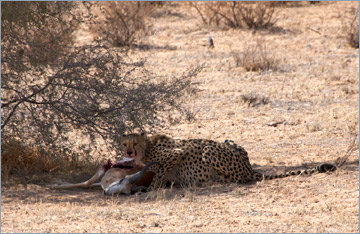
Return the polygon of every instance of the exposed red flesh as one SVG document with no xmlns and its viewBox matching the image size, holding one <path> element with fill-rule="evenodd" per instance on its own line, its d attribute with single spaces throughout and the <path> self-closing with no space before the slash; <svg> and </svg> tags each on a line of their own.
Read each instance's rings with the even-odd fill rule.
<svg viewBox="0 0 360 234">
<path fill-rule="evenodd" d="M 105 172 L 111 168 L 131 169 L 137 167 L 136 163 L 135 165 L 135 160 L 131 158 L 132 159 L 127 158 L 125 159 L 124 159 L 115 163 L 116 164 L 112 164 L 110 159 L 107 160 L 107 162 L 103 167 L 105 171 Z"/>
</svg>

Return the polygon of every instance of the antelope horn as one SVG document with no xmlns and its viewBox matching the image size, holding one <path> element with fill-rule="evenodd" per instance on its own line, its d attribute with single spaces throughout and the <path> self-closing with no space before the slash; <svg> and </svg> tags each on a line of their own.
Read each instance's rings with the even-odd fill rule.
<svg viewBox="0 0 360 234">
<path fill-rule="evenodd" d="M 149 163 L 138 172 L 132 175 L 128 176 L 128 180 L 130 184 L 132 184 L 141 179 L 144 175 L 146 171 L 150 166 L 154 164 L 158 164 L 160 162 L 151 162 Z"/>
</svg>

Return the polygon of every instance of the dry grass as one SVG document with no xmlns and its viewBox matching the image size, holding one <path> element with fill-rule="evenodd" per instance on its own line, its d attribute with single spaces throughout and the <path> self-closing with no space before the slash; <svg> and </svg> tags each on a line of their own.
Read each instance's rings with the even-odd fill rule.
<svg viewBox="0 0 360 234">
<path fill-rule="evenodd" d="M 86 173 L 88 176 L 96 170 L 99 165 L 98 160 L 93 161 L 87 160 L 87 157 L 73 157 L 70 155 L 64 155 L 56 154 L 50 150 L 49 150 L 35 146 L 25 146 L 21 141 L 12 139 L 10 140 L 3 136 L 1 144 L 1 182 L 3 186 L 19 182 L 23 184 L 34 183 L 48 183 L 52 174 L 62 174 L 67 177 L 69 172 Z M 54 154 L 50 156 L 50 158 L 48 154 Z"/>
<path fill-rule="evenodd" d="M 236 66 L 232 57 L 232 51 L 243 51 L 246 45 L 256 40 L 251 31 L 239 30 L 215 31 L 211 33 L 216 47 L 211 50 L 200 45 L 207 41 L 208 32 L 194 9 L 190 13 L 183 3 L 172 2 L 163 6 L 173 13 L 156 18 L 153 22 L 154 32 L 147 40 L 157 48 L 149 50 L 132 50 L 132 56 L 148 58 L 146 64 L 156 73 L 166 77 L 180 73 L 192 64 L 205 63 L 203 70 L 193 81 L 199 92 L 189 95 L 187 108 L 196 111 L 196 118 L 190 122 L 184 117 L 172 115 L 173 119 L 179 117 L 179 121 L 164 128 L 159 127 L 158 131 L 179 138 L 205 138 L 220 141 L 231 139 L 245 148 L 255 169 L 266 173 L 281 172 L 287 169 L 309 168 L 324 162 L 335 162 L 337 158 L 347 156 L 346 161 L 335 173 L 294 177 L 246 185 L 231 184 L 210 186 L 193 190 L 176 188 L 131 196 L 103 197 L 100 190 L 50 191 L 47 186 L 34 184 L 2 186 L 1 232 L 289 232 L 359 232 L 359 150 L 356 141 L 351 155 L 348 150 L 359 128 L 359 51 L 347 45 L 337 10 L 344 11 L 351 6 L 357 6 L 358 2 L 324 2 L 320 4 L 278 8 L 277 26 L 283 29 L 278 32 L 256 31 L 266 38 L 267 42 L 273 41 L 271 50 L 281 55 L 282 61 L 278 70 L 263 72 L 245 72 L 243 68 Z M 272 101 L 267 104 L 248 109 L 243 103 L 241 96 L 251 93 L 260 94 Z M 280 121 L 286 121 L 276 126 L 267 124 Z"/>
<path fill-rule="evenodd" d="M 47 157 L 41 157 L 40 150 L 36 147 L 26 147 L 22 146 L 20 142 L 13 141 L 7 142 L 2 141 L 1 160 L 1 175 L 2 183 L 9 180 L 11 175 L 17 174 L 19 177 L 31 174 L 44 172 L 48 173 L 51 172 L 58 167 L 58 162 L 47 160 L 46 161 Z"/>
<path fill-rule="evenodd" d="M 274 16 L 275 16 L 275 9 L 271 4 L 267 3 L 260 3 L 262 2 L 254 4 L 247 5 L 243 5 L 239 10 L 239 12 L 243 21 L 247 27 L 247 28 L 252 29 L 265 29 L 273 27 L 276 24 L 277 20 Z"/>
<path fill-rule="evenodd" d="M 237 66 L 241 66 L 247 71 L 258 71 L 277 70 L 280 60 L 276 58 L 274 54 L 270 52 L 267 48 L 266 42 L 262 39 L 257 39 L 255 45 L 251 44 L 252 45 L 245 45 L 244 51 L 240 54 L 236 53 L 233 54 L 234 59 Z"/>
<path fill-rule="evenodd" d="M 154 5 L 147 2 L 104 2 L 94 6 L 99 8 L 101 12 L 96 21 L 89 25 L 90 31 L 100 39 L 108 40 L 113 46 L 131 46 L 138 40 L 148 33 L 151 27 L 149 18 L 153 11 Z"/>
<path fill-rule="evenodd" d="M 351 17 L 348 23 L 347 32 L 347 38 L 348 42 L 351 46 L 355 48 L 359 48 L 359 8 L 352 8 L 351 13 Z"/>
<path fill-rule="evenodd" d="M 354 48 L 359 48 L 359 5 L 351 5 L 346 8 L 342 9 L 338 9 L 338 16 L 341 21 L 343 35 L 349 45 Z"/>
<path fill-rule="evenodd" d="M 275 17 L 275 9 L 273 5 L 268 3 L 260 2 L 253 3 L 251 2 L 221 2 L 206 2 L 202 3 L 196 2 L 189 2 L 189 5 L 194 8 L 202 20 L 205 25 L 210 26 L 225 26 L 229 28 L 238 28 L 261 29 L 267 29 L 273 27 L 277 21 Z"/>
<path fill-rule="evenodd" d="M 249 107 L 256 107 L 261 105 L 265 105 L 269 103 L 269 98 L 265 97 L 264 96 L 253 93 L 248 93 L 250 94 L 245 94 L 240 96 L 241 100 Z"/>
</svg>

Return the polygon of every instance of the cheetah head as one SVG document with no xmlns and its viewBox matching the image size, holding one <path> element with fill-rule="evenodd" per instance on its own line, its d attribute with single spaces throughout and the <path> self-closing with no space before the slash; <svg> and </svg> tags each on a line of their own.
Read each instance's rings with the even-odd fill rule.
<svg viewBox="0 0 360 234">
<path fill-rule="evenodd" d="M 140 133 L 142 134 L 133 134 L 123 135 L 121 141 L 121 146 L 125 156 L 125 158 L 129 159 L 133 159 L 137 162 L 141 162 L 145 154 L 148 138 L 146 134 L 144 133 Z"/>
</svg>

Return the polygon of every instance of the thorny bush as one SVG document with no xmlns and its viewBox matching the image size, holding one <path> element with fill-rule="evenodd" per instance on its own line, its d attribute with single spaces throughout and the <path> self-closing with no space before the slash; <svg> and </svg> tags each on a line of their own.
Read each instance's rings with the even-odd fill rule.
<svg viewBox="0 0 360 234">
<path fill-rule="evenodd" d="M 356 8 L 354 7 L 349 10 L 347 21 L 343 27 L 347 35 L 347 40 L 350 46 L 354 47 L 355 48 L 359 48 L 359 7 Z"/>
<path fill-rule="evenodd" d="M 2 132 L 10 137 L 20 138 L 29 144 L 40 144 L 48 147 L 53 146 L 57 149 L 70 149 L 73 144 L 69 138 L 69 134 L 75 129 L 89 137 L 92 144 L 85 144 L 81 146 L 85 150 L 90 151 L 95 142 L 96 136 L 100 136 L 116 151 L 121 136 L 125 130 L 139 129 L 149 125 L 155 125 L 157 121 L 157 112 L 168 106 L 177 106 L 177 100 L 184 92 L 185 88 L 190 85 L 190 78 L 194 76 L 200 71 L 200 67 L 191 69 L 179 77 L 160 81 L 144 68 L 144 61 L 132 62 L 125 59 L 117 50 L 99 46 L 84 46 L 69 55 L 61 67 L 50 67 L 47 73 L 39 74 L 35 71 L 19 74 L 11 70 L 4 71 L 2 75 L 4 79 L 2 86 Z"/>
<path fill-rule="evenodd" d="M 2 19 L 2 49 L 1 110 L 2 152 L 10 152 L 3 148 L 8 145 L 14 148 L 14 142 L 18 143 L 22 149 L 35 147 L 38 155 L 55 159 L 66 156 L 72 158 L 75 163 L 80 155 L 87 156 L 86 160 L 90 160 L 96 153 L 103 157 L 105 148 L 109 152 L 120 153 L 119 144 L 120 138 L 124 132 L 145 128 L 149 129 L 163 122 L 158 118 L 158 112 L 165 109 L 178 109 L 182 99 L 180 98 L 191 84 L 191 78 L 197 75 L 201 70 L 199 66 L 190 69 L 177 77 L 158 77 L 146 69 L 144 60 L 134 61 L 126 56 L 127 51 L 108 47 L 101 43 L 79 47 L 72 46 L 71 39 L 71 33 L 65 33 L 75 30 L 78 23 L 71 15 L 67 15 L 60 19 L 54 12 L 60 5 L 64 7 L 62 12 L 68 12 L 68 5 L 58 2 L 47 2 L 45 6 L 41 3 L 33 2 L 27 6 L 19 2 L 15 4 L 6 2 L 2 4 L 2 9 L 13 9 L 13 13 L 25 6 L 34 21 L 25 22 L 26 16 L 14 19 L 11 15 Z M 71 25 L 59 26 L 65 20 Z M 52 30 L 60 30 L 52 35 Z M 68 36 L 69 41 L 61 41 Z M 42 36 L 50 33 L 47 38 Z M 43 14 L 39 9 L 43 7 Z"/>
<path fill-rule="evenodd" d="M 234 1 L 230 2 L 218 2 L 191 2 L 189 6 L 193 7 L 200 16 L 204 24 L 208 25 L 219 26 L 225 26 L 231 28 L 265 29 L 269 28 L 274 26 L 277 21 L 275 17 L 275 8 L 272 4 L 264 2 L 238 2 Z"/>
<path fill-rule="evenodd" d="M 93 10 L 97 10 L 101 13 L 89 23 L 89 30 L 100 39 L 108 41 L 114 46 L 122 47 L 123 46 L 132 46 L 138 39 L 147 34 L 147 33 L 151 27 L 150 21 L 150 17 L 153 12 L 154 4 L 150 4 L 150 2 L 98 2 L 92 6 Z"/>
<path fill-rule="evenodd" d="M 242 53 L 233 53 L 234 58 L 236 66 L 241 66 L 247 71 L 258 71 L 277 70 L 280 61 L 275 55 L 275 54 L 267 49 L 266 41 L 262 38 L 257 39 L 255 44 L 245 44 L 244 49 Z"/>
<path fill-rule="evenodd" d="M 34 68 L 41 71 L 43 67 L 50 66 L 59 59 L 65 56 L 72 43 L 74 38 L 73 33 L 77 28 L 80 22 L 80 17 L 73 14 L 77 4 L 73 2 L 1 2 L 1 49 L 2 69 L 7 69 L 19 73 L 24 73 Z M 6 81 L 6 77 L 2 77 L 2 82 Z"/>
</svg>

